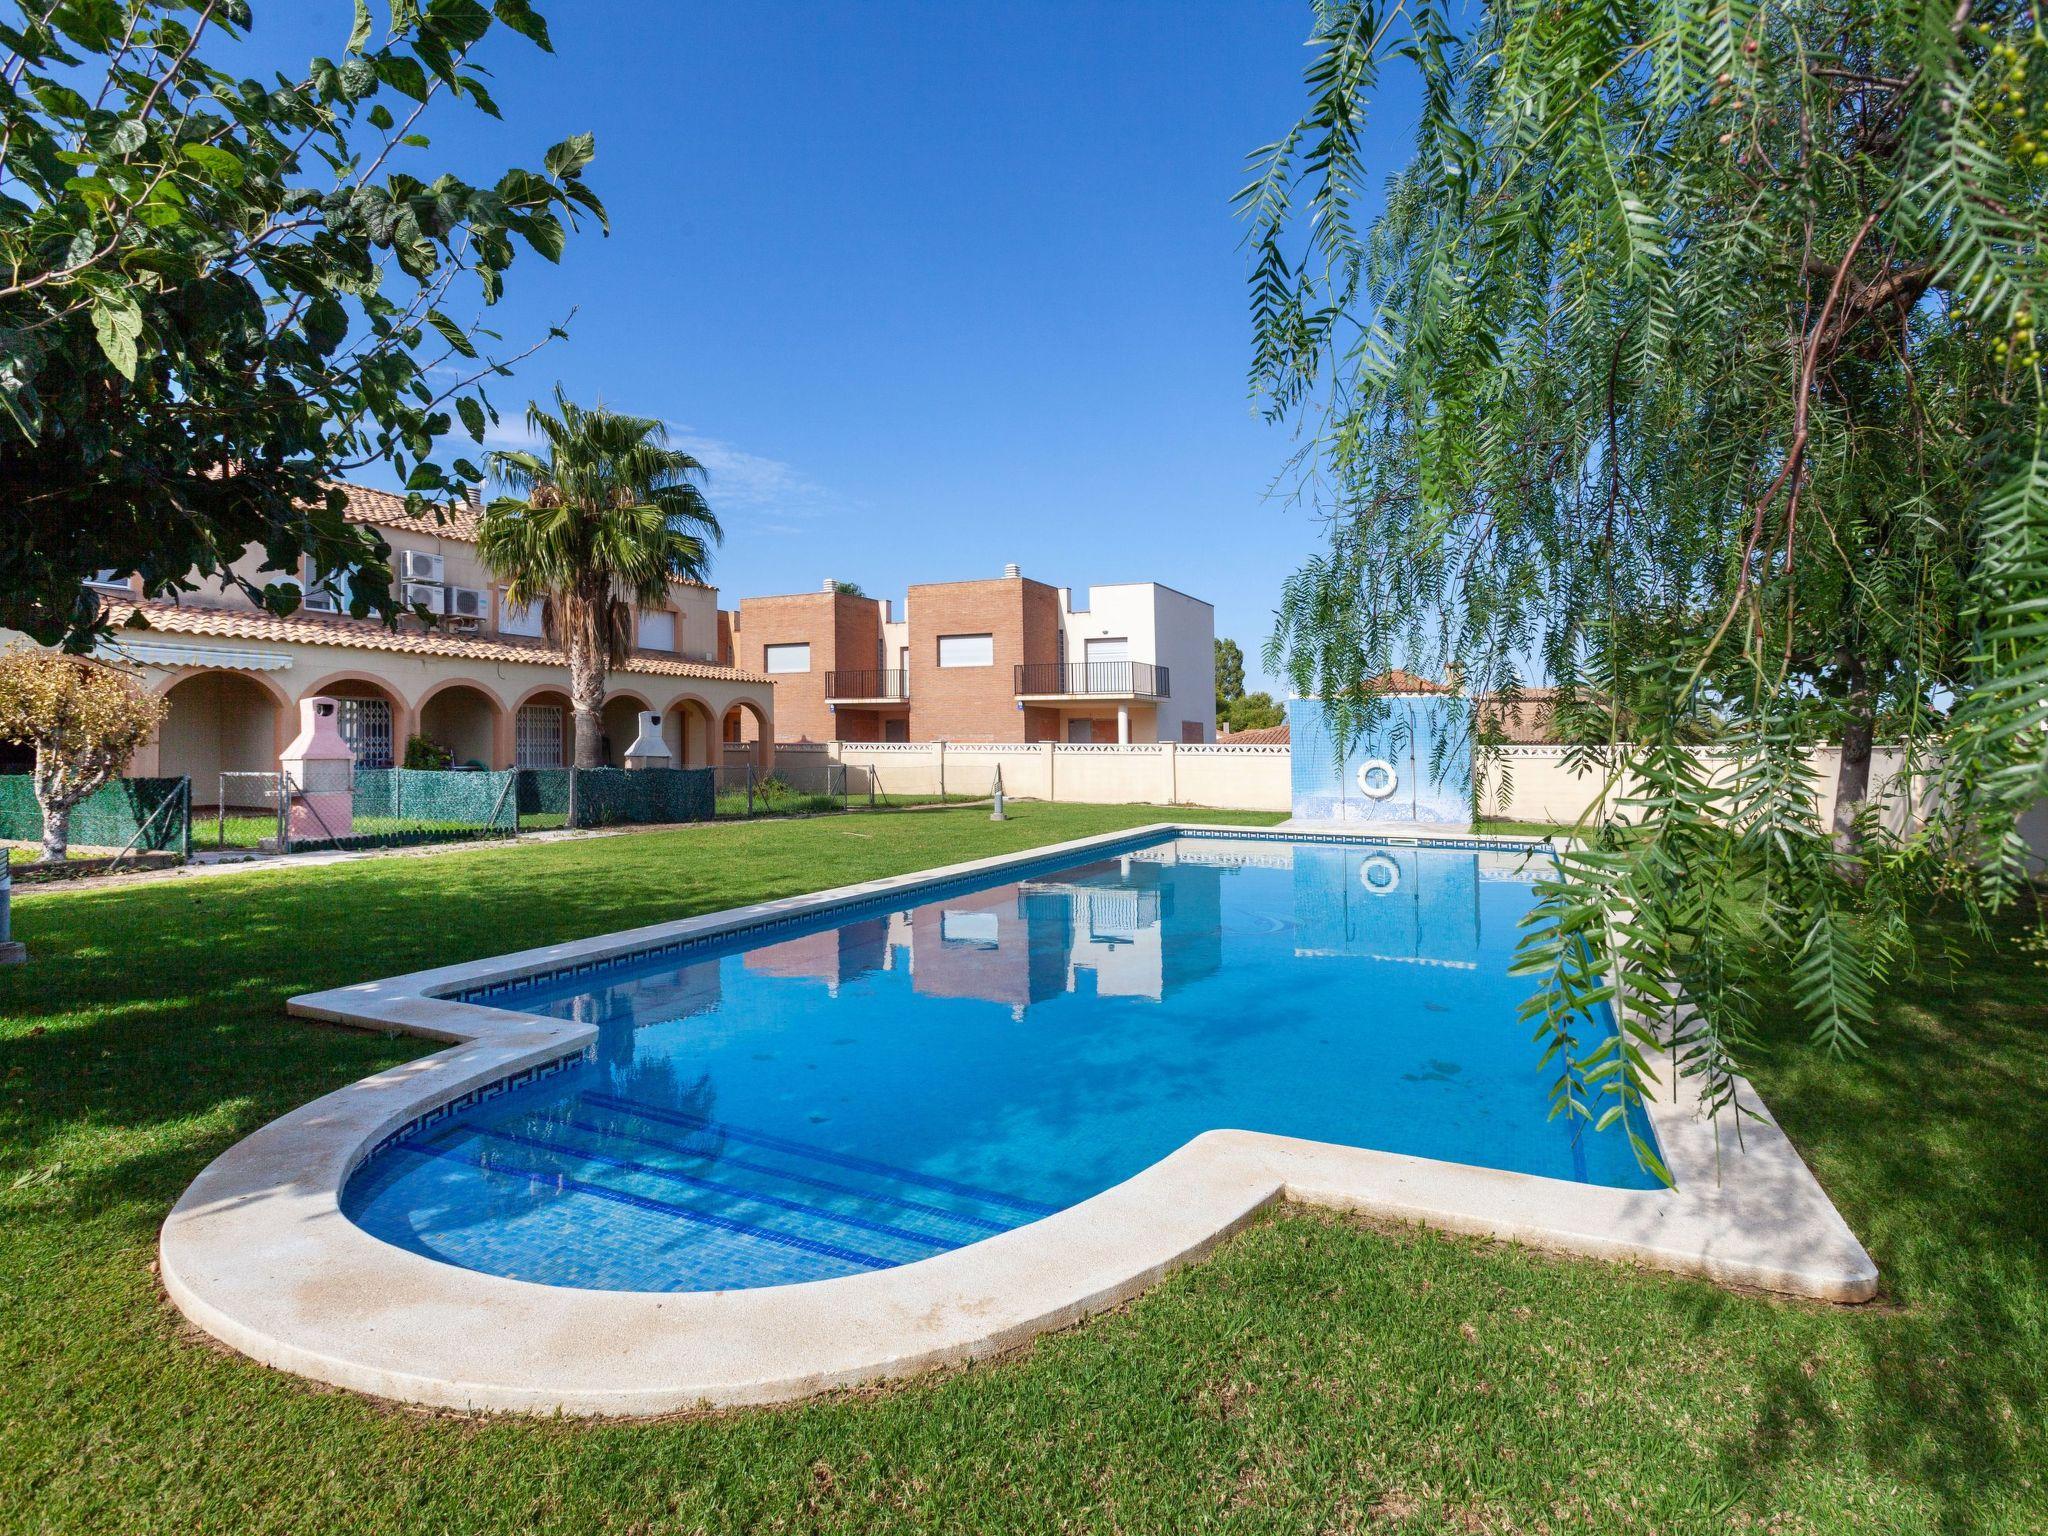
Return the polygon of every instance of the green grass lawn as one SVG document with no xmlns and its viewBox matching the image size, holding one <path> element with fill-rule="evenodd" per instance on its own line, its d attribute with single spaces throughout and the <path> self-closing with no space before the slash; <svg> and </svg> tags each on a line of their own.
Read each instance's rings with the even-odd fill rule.
<svg viewBox="0 0 2048 1536">
<path fill-rule="evenodd" d="M 1886 1277 L 1880 1304 L 1839 1310 L 1304 1210 L 1281 1211 L 1120 1311 L 976 1369 L 788 1409 L 643 1424 L 471 1419 L 394 1409 L 268 1371 L 197 1340 L 159 1296 L 150 1267 L 161 1216 L 205 1161 L 276 1113 L 429 1046 L 292 1021 L 281 1008 L 290 993 L 1188 813 L 1017 803 L 1003 826 L 977 808 L 736 825 L 19 897 L 16 922 L 36 961 L 0 975 L 0 1531 L 136 1532 L 1232 1531 L 1237 1532 L 2015 1532 L 2048 1530 L 2048 976 L 2027 953 L 1962 945 L 1958 965 L 1895 991 L 1869 1056 L 1833 1063 L 1782 1042 L 1755 1075 Z"/>
</svg>

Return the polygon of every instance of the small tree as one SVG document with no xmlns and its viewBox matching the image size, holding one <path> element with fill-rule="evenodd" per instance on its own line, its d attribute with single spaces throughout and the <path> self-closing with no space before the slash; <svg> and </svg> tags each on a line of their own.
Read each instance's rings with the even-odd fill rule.
<svg viewBox="0 0 2048 1536">
<path fill-rule="evenodd" d="M 1245 696 L 1245 665 L 1243 653 L 1237 642 L 1226 638 L 1219 638 L 1214 641 L 1216 702 L 1219 715 L 1227 715 L 1232 704 Z"/>
<path fill-rule="evenodd" d="M 16 648 L 0 656 L 0 738 L 35 747 L 33 787 L 43 820 L 43 862 L 62 863 L 67 856 L 71 810 L 121 772 L 134 752 L 160 724 L 167 709 L 163 700 L 147 692 L 127 673 L 87 658 Z"/>
</svg>

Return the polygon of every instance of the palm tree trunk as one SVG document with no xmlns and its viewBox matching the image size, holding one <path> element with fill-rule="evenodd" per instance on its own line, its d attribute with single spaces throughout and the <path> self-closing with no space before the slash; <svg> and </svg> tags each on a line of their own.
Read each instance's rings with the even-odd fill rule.
<svg viewBox="0 0 2048 1536">
<path fill-rule="evenodd" d="M 569 627 L 573 639 L 568 654 L 574 734 L 574 765 L 579 768 L 605 767 L 602 738 L 602 712 L 606 691 L 607 646 L 602 630 L 604 607 L 602 600 L 593 602 L 586 593 L 579 602 L 575 622 Z"/>
</svg>

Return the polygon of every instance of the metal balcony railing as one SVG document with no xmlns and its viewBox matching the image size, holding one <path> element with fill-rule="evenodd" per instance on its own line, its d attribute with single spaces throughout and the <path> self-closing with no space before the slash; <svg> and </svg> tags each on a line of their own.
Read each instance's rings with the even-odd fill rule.
<svg viewBox="0 0 2048 1536">
<path fill-rule="evenodd" d="M 1093 695 L 1156 698 L 1170 698 L 1170 669 L 1144 662 L 1121 661 L 1068 664 L 1026 663 L 1015 667 L 1015 692 L 1019 695 Z"/>
<path fill-rule="evenodd" d="M 827 698 L 838 700 L 896 700 L 909 698 L 909 675 L 903 670 L 835 670 L 826 673 Z"/>
</svg>

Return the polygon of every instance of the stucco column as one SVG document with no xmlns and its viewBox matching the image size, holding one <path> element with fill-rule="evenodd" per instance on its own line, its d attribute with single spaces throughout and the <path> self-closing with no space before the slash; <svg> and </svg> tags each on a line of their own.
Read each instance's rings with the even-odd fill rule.
<svg viewBox="0 0 2048 1536">
<path fill-rule="evenodd" d="M 397 767 L 403 767 L 408 740 L 418 732 L 417 712 L 414 706 L 400 697 L 393 702 L 393 764 Z"/>
<path fill-rule="evenodd" d="M 494 711 L 492 719 L 492 741 L 490 761 L 494 771 L 516 767 L 516 710 L 500 707 Z"/>
<path fill-rule="evenodd" d="M 1119 745 L 1128 745 L 1130 741 L 1130 713 L 1128 704 L 1119 704 L 1117 712 L 1117 739 Z"/>
</svg>

